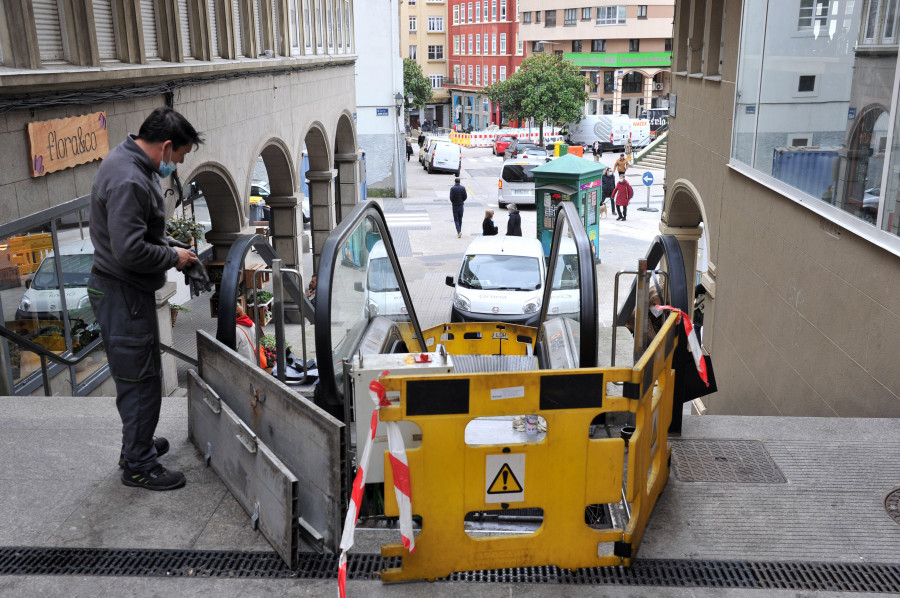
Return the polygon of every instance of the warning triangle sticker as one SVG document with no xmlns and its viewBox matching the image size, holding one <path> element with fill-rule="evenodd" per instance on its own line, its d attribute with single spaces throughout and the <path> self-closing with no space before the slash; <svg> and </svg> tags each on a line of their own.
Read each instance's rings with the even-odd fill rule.
<svg viewBox="0 0 900 598">
<path fill-rule="evenodd" d="M 487 494 L 498 494 L 519 493 L 523 492 L 523 488 L 517 479 L 509 465 L 504 463 L 494 479 L 491 483 L 487 490 Z"/>
</svg>

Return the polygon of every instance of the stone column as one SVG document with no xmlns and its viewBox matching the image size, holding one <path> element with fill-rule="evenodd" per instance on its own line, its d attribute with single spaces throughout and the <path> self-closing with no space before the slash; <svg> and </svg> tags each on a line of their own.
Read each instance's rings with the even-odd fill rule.
<svg viewBox="0 0 900 598">
<path fill-rule="evenodd" d="M 299 269 L 302 263 L 302 246 L 300 242 L 300 238 L 303 232 L 302 213 L 300 207 L 301 199 L 295 196 L 270 196 L 265 200 L 270 209 L 270 226 L 269 230 L 270 242 L 283 261 L 283 267 Z"/>
<path fill-rule="evenodd" d="M 359 171 L 357 164 L 360 159 L 359 152 L 342 154 L 336 154 L 335 159 L 339 175 L 339 180 L 340 184 L 337 190 L 338 200 L 340 207 L 340 213 L 342 217 L 347 215 L 360 200 L 359 176 Z M 404 160 L 405 158 L 405 144 L 404 146 Z"/>
<path fill-rule="evenodd" d="M 166 282 L 164 286 L 155 292 L 157 317 L 161 343 L 169 346 L 173 346 L 173 336 L 169 300 L 176 292 L 176 282 Z M 170 396 L 178 386 L 176 358 L 171 353 L 161 352 L 161 367 L 162 389 L 163 396 Z"/>
<path fill-rule="evenodd" d="M 317 272 L 322 248 L 327 237 L 338 221 L 335 209 L 333 182 L 334 170 L 309 170 L 306 174 L 309 184 L 313 257 L 313 271 Z"/>
<path fill-rule="evenodd" d="M 613 104 L 612 106 L 613 114 L 620 114 L 621 108 L 622 91 L 623 81 L 623 77 L 614 72 L 614 77 L 615 83 L 613 97 Z"/>
</svg>

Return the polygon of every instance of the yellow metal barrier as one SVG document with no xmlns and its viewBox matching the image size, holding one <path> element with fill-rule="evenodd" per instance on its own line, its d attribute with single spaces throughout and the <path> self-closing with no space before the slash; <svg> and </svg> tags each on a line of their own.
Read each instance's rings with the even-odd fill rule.
<svg viewBox="0 0 900 598">
<path fill-rule="evenodd" d="M 20 275 L 29 274 L 35 272 L 43 260 L 53 250 L 51 233 L 39 233 L 8 238 L 8 242 L 11 261 L 18 269 Z"/>
<path fill-rule="evenodd" d="M 443 344 L 450 354 L 483 355 L 527 355 L 534 346 L 537 330 L 532 327 L 498 323 L 455 323 L 451 324 L 442 324 L 422 331 L 427 352 L 436 351 L 436 344 Z M 415 341 L 413 327 L 407 322 L 397 324 L 410 351 L 417 352 L 420 345 Z"/>
<path fill-rule="evenodd" d="M 383 571 L 382 579 L 387 582 L 417 579 L 432 580 L 459 571 L 549 565 L 574 568 L 631 564 L 653 507 L 668 478 L 667 430 L 670 422 L 674 373 L 671 367 L 676 338 L 675 316 L 671 316 L 635 368 L 601 368 L 436 376 L 387 376 L 381 380 L 388 391 L 400 391 L 400 405 L 381 409 L 382 421 L 413 421 L 422 431 L 422 446 L 408 451 L 413 514 L 423 517 L 422 529 L 415 541 L 416 551 L 410 555 L 399 543 L 382 546 L 384 557 L 402 557 L 402 566 Z M 589 424 L 601 413 L 624 411 L 636 413 L 636 429 L 627 447 L 628 463 L 625 494 L 633 509 L 625 528 L 594 529 L 585 522 L 585 510 L 589 505 L 617 503 L 622 499 L 626 444 L 622 438 L 590 439 Z M 466 425 L 475 418 L 539 413 L 547 422 L 547 435 L 539 442 L 469 446 L 465 441 Z M 538 531 L 528 534 L 471 538 L 464 530 L 464 516 L 473 511 L 503 510 L 513 508 L 542 508 L 544 521 Z M 606 385 L 610 382 L 623 382 L 624 396 L 607 396 Z M 399 515 L 393 493 L 386 493 L 385 514 Z M 385 453 L 385 488 L 393 485 L 392 471 Z"/>
</svg>

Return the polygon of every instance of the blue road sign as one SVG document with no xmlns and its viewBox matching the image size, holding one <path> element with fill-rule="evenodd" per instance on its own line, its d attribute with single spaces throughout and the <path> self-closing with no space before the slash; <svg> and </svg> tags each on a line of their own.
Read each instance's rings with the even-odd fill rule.
<svg viewBox="0 0 900 598">
<path fill-rule="evenodd" d="M 645 186 L 651 186 L 653 183 L 654 178 L 651 172 L 647 171 L 642 175 L 642 180 Z"/>
</svg>

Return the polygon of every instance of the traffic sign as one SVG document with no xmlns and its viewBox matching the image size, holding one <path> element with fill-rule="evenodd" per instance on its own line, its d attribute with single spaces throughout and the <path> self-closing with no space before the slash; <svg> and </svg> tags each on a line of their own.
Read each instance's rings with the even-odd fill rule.
<svg viewBox="0 0 900 598">
<path fill-rule="evenodd" d="M 642 180 L 645 186 L 651 186 L 653 183 L 654 178 L 651 172 L 647 171 L 646 170 L 642 177 Z"/>
<path fill-rule="evenodd" d="M 637 208 L 639 211 L 654 212 L 658 211 L 658 209 L 650 207 L 649 203 L 650 199 L 650 187 L 653 183 L 654 177 L 650 171 L 645 171 L 642 177 L 642 181 L 646 188 L 646 195 L 647 203 L 646 207 Z"/>
</svg>

